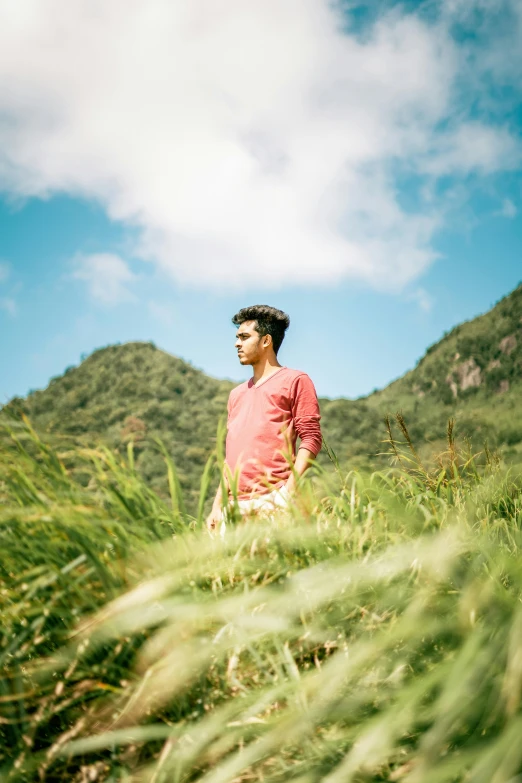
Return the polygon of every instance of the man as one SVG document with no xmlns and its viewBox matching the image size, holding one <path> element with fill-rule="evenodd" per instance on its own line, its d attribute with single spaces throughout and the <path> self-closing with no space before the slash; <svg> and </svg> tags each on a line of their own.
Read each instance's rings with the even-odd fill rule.
<svg viewBox="0 0 522 783">
<path fill-rule="evenodd" d="M 277 355 L 290 321 L 288 315 L 277 309 L 263 304 L 241 309 L 231 320 L 238 328 L 235 345 L 241 365 L 251 365 L 254 373 L 251 379 L 232 390 L 228 403 L 228 430 L 226 444 L 225 479 L 228 495 L 224 505 L 220 485 L 207 521 L 208 530 L 212 530 L 222 523 L 222 507 L 230 502 L 232 496 L 236 491 L 240 511 L 245 514 L 285 505 L 288 497 L 295 489 L 295 480 L 305 472 L 321 448 L 320 413 L 315 389 L 309 376 L 300 371 L 292 370 L 280 364 Z M 301 443 L 296 455 L 297 437 Z"/>
</svg>

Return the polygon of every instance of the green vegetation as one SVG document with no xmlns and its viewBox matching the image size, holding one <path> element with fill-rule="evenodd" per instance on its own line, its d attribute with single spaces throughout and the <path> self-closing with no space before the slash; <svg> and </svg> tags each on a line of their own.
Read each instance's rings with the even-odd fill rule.
<svg viewBox="0 0 522 783">
<path fill-rule="evenodd" d="M 167 501 L 157 496 L 135 469 L 132 445 L 121 458 L 106 449 L 54 449 L 25 424 L 12 422 L 0 441 L 0 532 L 2 548 L 0 714 L 0 779 L 8 781 L 246 782 L 401 781 L 408 783 L 507 783 L 522 771 L 521 564 L 522 480 L 488 451 L 475 455 L 458 450 L 450 422 L 446 447 L 432 468 L 423 466 L 400 415 L 380 448 L 389 452 L 394 466 L 371 474 L 318 469 L 303 485 L 287 516 L 229 527 L 223 539 L 201 530 L 201 520 L 186 512 L 173 464 L 165 458 L 171 494 Z M 220 459 L 219 441 L 209 466 Z M 208 469 L 201 492 L 209 490 Z"/>
<path fill-rule="evenodd" d="M 132 343 L 98 350 L 83 361 L 79 367 L 66 370 L 63 376 L 52 379 L 46 390 L 32 392 L 26 400 L 13 399 L 5 411 L 23 410 L 40 430 L 54 436 L 53 442 L 60 445 L 93 446 L 102 441 L 112 449 L 125 454 L 129 443 L 133 444 L 136 465 L 149 485 L 154 489 L 166 492 L 164 460 L 156 441 L 159 436 L 178 467 L 180 482 L 190 503 L 196 503 L 201 472 L 215 444 L 215 434 L 219 418 L 225 412 L 228 395 L 234 384 L 210 378 L 190 365 L 157 349 L 152 343 Z"/>
<path fill-rule="evenodd" d="M 0 781 L 92 781 L 238 783 L 242 781 L 460 783 L 511 783 L 522 770 L 522 664 L 521 564 L 522 482 L 518 465 L 522 460 L 522 292 L 521 285 L 490 312 L 451 331 L 403 378 L 362 400 L 320 400 L 327 446 L 287 516 L 228 527 L 224 540 L 201 529 L 222 456 L 223 416 L 232 382 L 216 380 L 147 343 L 103 348 L 26 399 L 14 399 L 0 414 L 0 606 Z M 455 445 L 453 417 L 465 452 Z M 402 410 L 391 425 L 384 415 Z"/>
<path fill-rule="evenodd" d="M 486 439 L 491 443 L 502 447 L 506 458 L 512 461 L 522 462 L 522 284 L 503 299 L 488 313 L 456 327 L 438 343 L 429 348 L 417 367 L 383 390 L 372 395 L 367 400 L 369 407 L 383 414 L 389 411 L 402 410 L 411 425 L 411 433 L 416 440 L 431 443 L 431 448 L 438 449 L 443 441 L 446 423 L 449 416 L 455 417 L 460 431 L 480 444 Z"/>
<path fill-rule="evenodd" d="M 124 454 L 128 443 L 133 442 L 136 464 L 148 485 L 166 495 L 162 455 L 155 440 L 160 437 L 178 467 L 180 481 L 189 509 L 196 509 L 200 473 L 215 445 L 214 438 L 219 418 L 225 414 L 227 397 L 234 383 L 211 378 L 185 362 L 146 343 L 131 343 L 97 350 L 76 368 L 67 369 L 63 376 L 53 379 L 46 389 L 12 401 L 6 408 L 24 410 L 40 431 L 53 435 L 56 445 L 94 446 L 101 441 Z M 343 469 L 384 467 L 385 462 L 377 456 L 382 450 L 384 415 L 402 410 L 423 458 L 443 448 L 447 418 L 455 417 L 461 437 L 469 437 L 479 449 L 486 439 L 491 446 L 502 447 L 506 460 L 522 463 L 522 285 L 485 315 L 461 325 L 429 349 L 416 368 L 381 391 L 359 400 L 320 400 L 326 439 L 336 452 Z M 321 455 L 321 464 L 326 466 L 326 454 Z"/>
</svg>

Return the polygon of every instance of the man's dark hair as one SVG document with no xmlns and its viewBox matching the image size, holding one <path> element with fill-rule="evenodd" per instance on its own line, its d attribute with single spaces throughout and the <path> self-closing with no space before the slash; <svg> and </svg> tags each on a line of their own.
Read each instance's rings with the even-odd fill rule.
<svg viewBox="0 0 522 783">
<path fill-rule="evenodd" d="M 285 335 L 286 330 L 290 324 L 290 319 L 288 315 L 282 311 L 273 307 L 266 305 L 256 305 L 243 308 L 232 318 L 232 323 L 237 326 L 246 321 L 256 321 L 255 330 L 262 336 L 269 334 L 272 338 L 273 345 L 275 353 L 277 354 Z"/>
</svg>

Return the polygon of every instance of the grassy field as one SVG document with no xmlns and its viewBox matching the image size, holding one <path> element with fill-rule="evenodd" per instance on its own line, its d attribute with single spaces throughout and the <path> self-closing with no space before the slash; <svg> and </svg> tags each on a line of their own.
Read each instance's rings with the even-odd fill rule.
<svg viewBox="0 0 522 783">
<path fill-rule="evenodd" d="M 50 447 L 24 421 L 7 424 L 0 439 L 1 632 L 0 717 L 0 781 L 127 781 L 135 783 L 262 781 L 328 782 L 401 781 L 408 783 L 515 783 L 522 770 L 522 563 L 519 552 L 522 520 L 522 479 L 487 450 L 475 456 L 458 448 L 450 425 L 446 450 L 435 467 L 423 468 L 401 417 L 391 422 L 383 451 L 389 452 L 390 469 L 370 474 L 342 471 L 335 462 L 305 482 L 287 515 L 229 526 L 223 539 L 203 531 L 204 503 L 221 458 L 220 437 L 203 473 L 196 514 L 187 514 L 174 464 L 164 457 L 171 498 L 158 498 L 134 468 L 132 444 L 124 458 L 104 449 L 62 450 Z"/>
</svg>

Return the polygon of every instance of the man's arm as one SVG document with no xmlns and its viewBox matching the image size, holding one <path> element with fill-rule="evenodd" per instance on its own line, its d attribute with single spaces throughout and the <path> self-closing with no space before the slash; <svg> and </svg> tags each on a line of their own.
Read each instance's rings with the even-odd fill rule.
<svg viewBox="0 0 522 783">
<path fill-rule="evenodd" d="M 294 493 L 296 486 L 296 480 L 301 477 L 310 466 L 316 455 L 314 452 L 306 448 L 301 447 L 298 451 L 292 472 L 285 485 L 289 493 Z"/>
<path fill-rule="evenodd" d="M 286 488 L 291 492 L 295 491 L 296 481 L 308 469 L 320 450 L 322 442 L 320 423 L 320 411 L 316 392 L 312 381 L 305 373 L 297 378 L 292 390 L 292 416 L 294 420 L 296 433 L 301 442 L 294 464 L 292 472 L 286 484 Z"/>
</svg>

